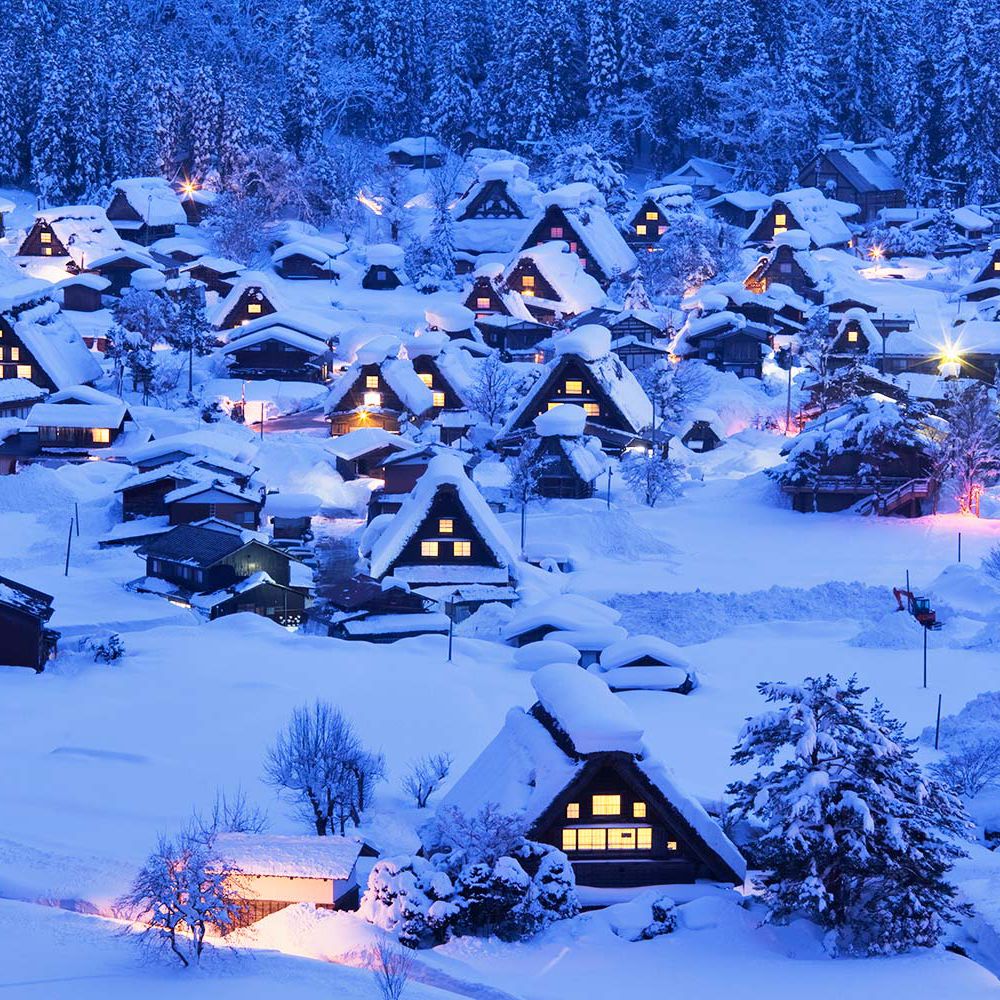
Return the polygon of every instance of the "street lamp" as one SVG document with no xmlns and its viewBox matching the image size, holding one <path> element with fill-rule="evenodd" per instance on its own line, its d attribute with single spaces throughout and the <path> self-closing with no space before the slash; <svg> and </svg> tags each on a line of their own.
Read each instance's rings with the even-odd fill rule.
<svg viewBox="0 0 1000 1000">
<path fill-rule="evenodd" d="M 448 652 L 447 661 L 452 663 L 455 607 L 456 598 L 460 597 L 460 593 L 457 589 L 449 595 L 448 609 L 449 619 L 448 646 Z"/>
</svg>

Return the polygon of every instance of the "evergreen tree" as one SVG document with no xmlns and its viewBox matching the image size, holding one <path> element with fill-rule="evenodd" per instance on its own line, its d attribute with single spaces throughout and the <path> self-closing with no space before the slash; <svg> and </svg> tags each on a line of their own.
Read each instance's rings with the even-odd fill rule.
<svg viewBox="0 0 1000 1000">
<path fill-rule="evenodd" d="M 955 860 L 965 854 L 954 841 L 967 833 L 968 822 L 959 799 L 947 788 L 923 774 L 900 725 L 878 705 L 867 711 L 862 700 L 866 690 L 852 677 L 845 685 L 829 675 L 806 678 L 802 684 L 762 683 L 757 687 L 772 708 L 745 723 L 732 757 L 734 764 L 758 766 L 752 778 L 732 783 L 733 815 L 760 831 L 752 846 L 755 865 L 762 869 L 761 887 L 775 921 L 803 914 L 830 932 L 827 943 L 834 951 L 887 954 L 936 945 L 945 925 L 968 912 L 946 877 Z"/>
<path fill-rule="evenodd" d="M 189 104 L 190 110 L 189 136 L 190 140 L 190 160 L 194 176 L 202 179 L 217 168 L 222 124 L 222 98 L 216 85 L 214 74 L 209 66 L 202 64 L 196 70 L 191 84 Z"/>
<path fill-rule="evenodd" d="M 322 131 L 319 63 L 314 38 L 313 20 L 308 0 L 302 0 L 294 16 L 291 33 L 289 61 L 286 70 L 288 97 L 285 107 L 285 135 L 290 146 L 301 158 L 307 151 L 312 152 L 321 145 Z"/>
<path fill-rule="evenodd" d="M 204 296 L 204 290 L 196 284 L 189 284 L 181 293 L 176 305 L 176 312 L 171 323 L 164 332 L 164 338 L 175 352 L 188 354 L 188 394 L 193 391 L 193 360 L 196 355 L 201 357 L 212 353 L 217 341 L 214 331 L 206 316 Z"/>
</svg>

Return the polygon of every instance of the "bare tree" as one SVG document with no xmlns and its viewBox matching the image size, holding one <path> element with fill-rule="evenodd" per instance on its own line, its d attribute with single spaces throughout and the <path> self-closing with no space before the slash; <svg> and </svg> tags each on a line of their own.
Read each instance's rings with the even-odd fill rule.
<svg viewBox="0 0 1000 1000">
<path fill-rule="evenodd" d="M 497 352 L 493 352 L 480 362 L 474 380 L 468 392 L 468 401 L 471 408 L 479 413 L 492 425 L 497 424 L 510 408 L 510 396 L 514 381 L 510 371 Z"/>
<path fill-rule="evenodd" d="M 665 496 L 674 497 L 679 493 L 680 465 L 653 452 L 632 456 L 624 460 L 621 465 L 622 476 L 637 497 L 650 507 L 654 507 L 659 499 Z"/>
<path fill-rule="evenodd" d="M 545 463 L 539 452 L 538 441 L 525 441 L 520 452 L 506 462 L 509 474 L 508 494 L 519 503 L 521 512 L 520 535 L 520 547 L 523 554 L 526 535 L 526 511 L 528 503 L 539 495 L 539 482 Z"/>
<path fill-rule="evenodd" d="M 206 816 L 196 811 L 192 817 L 190 829 L 192 835 L 208 839 L 221 832 L 250 833 L 262 833 L 267 829 L 268 823 L 267 814 L 258 807 L 250 803 L 242 786 L 238 786 L 231 794 L 222 789 L 217 789 L 211 810 Z"/>
<path fill-rule="evenodd" d="M 162 837 L 125 894 L 116 903 L 116 914 L 139 924 L 138 936 L 143 947 L 154 954 L 174 955 L 185 967 L 200 964 L 208 931 L 213 930 L 223 935 L 245 922 L 246 904 L 239 894 L 239 871 L 217 856 L 213 850 L 211 838 L 203 839 L 185 834 L 174 840 Z"/>
<path fill-rule="evenodd" d="M 313 705 L 296 708 L 287 727 L 279 733 L 265 760 L 265 780 L 286 793 L 298 804 L 304 817 L 314 825 L 318 835 L 322 836 L 337 830 L 343 835 L 348 821 L 359 826 L 362 812 L 370 805 L 375 785 L 386 777 L 384 756 L 369 751 L 363 746 L 353 727 L 340 711 L 328 703 L 317 701 Z"/>
<path fill-rule="evenodd" d="M 431 795 L 437 790 L 448 775 L 453 761 L 450 754 L 440 753 L 424 755 L 413 762 L 402 784 L 403 790 L 413 799 L 418 808 L 425 808 Z"/>
<path fill-rule="evenodd" d="M 932 765 L 932 769 L 938 778 L 950 785 L 969 798 L 974 798 L 987 788 L 1000 783 L 1000 737 L 964 743 L 958 749 L 948 754 L 943 760 Z"/>
<path fill-rule="evenodd" d="M 369 969 L 374 973 L 378 990 L 383 1000 L 400 1000 L 403 994 L 412 970 L 414 959 L 411 951 L 399 945 L 385 936 L 380 936 L 375 944 L 368 951 L 367 957 Z"/>
</svg>

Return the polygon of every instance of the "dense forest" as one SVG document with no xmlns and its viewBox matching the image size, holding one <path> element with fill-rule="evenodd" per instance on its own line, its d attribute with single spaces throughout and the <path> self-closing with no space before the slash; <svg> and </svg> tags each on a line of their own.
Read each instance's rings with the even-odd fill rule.
<svg viewBox="0 0 1000 1000">
<path fill-rule="evenodd" d="M 604 156 L 661 167 L 678 156 L 695 152 L 736 164 L 741 185 L 771 191 L 786 186 L 823 131 L 838 130 L 858 141 L 888 137 L 912 199 L 923 199 L 941 178 L 962 186 L 965 201 L 1000 199 L 1000 107 L 994 99 L 1000 74 L 1000 13 L 984 0 L 789 0 L 781 4 L 746 0 L 328 0 L 0 0 L 0 52 L 5 78 L 0 93 L 0 179 L 30 183 L 49 204 L 94 197 L 116 176 L 158 172 L 172 178 L 184 171 L 228 187 L 267 175 L 268 183 L 325 191 L 326 200 L 353 186 L 364 146 L 411 134 L 434 134 L 451 146 L 490 143 L 542 161 L 568 145 L 588 143 Z"/>
</svg>

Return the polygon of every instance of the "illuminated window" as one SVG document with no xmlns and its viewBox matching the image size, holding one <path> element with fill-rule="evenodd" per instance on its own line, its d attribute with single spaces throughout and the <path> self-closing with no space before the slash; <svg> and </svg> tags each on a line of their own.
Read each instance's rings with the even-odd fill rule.
<svg viewBox="0 0 1000 1000">
<path fill-rule="evenodd" d="M 621 814 L 621 796 L 616 794 L 614 795 L 594 795 L 592 798 L 592 813 L 596 816 L 616 816 Z"/>
<path fill-rule="evenodd" d="M 579 380 L 567 380 L 565 384 L 565 390 L 567 395 L 581 395 L 583 392 L 583 383 Z"/>
<path fill-rule="evenodd" d="M 678 845 L 676 841 L 668 841 L 666 845 L 668 851 L 675 851 L 678 849 Z"/>
<path fill-rule="evenodd" d="M 779 226 L 784 227 L 787 225 L 787 218 L 786 214 L 780 213 L 775 215 L 775 226 Z"/>
<path fill-rule="evenodd" d="M 550 231 L 552 239 L 563 239 L 564 231 L 562 227 L 552 227 Z"/>
<path fill-rule="evenodd" d="M 577 243 L 575 242 L 571 242 L 570 241 L 569 246 L 570 251 L 575 253 L 577 249 Z"/>
<path fill-rule="evenodd" d="M 635 228 L 637 235 L 644 236 L 647 232 L 647 228 L 645 224 L 637 224 Z"/>
<path fill-rule="evenodd" d="M 662 236 L 666 231 L 667 227 L 664 225 L 660 225 L 657 227 L 658 235 Z"/>
<path fill-rule="evenodd" d="M 429 373 L 423 373 L 417 375 L 427 388 L 431 388 L 433 383 L 433 375 Z"/>
<path fill-rule="evenodd" d="M 40 233 L 40 242 L 43 244 L 52 244 L 52 233 L 44 231 Z"/>
<path fill-rule="evenodd" d="M 432 405 L 437 408 L 443 408 L 445 405 L 445 394 L 442 392 L 434 392 L 433 394 Z"/>
<path fill-rule="evenodd" d="M 53 254 L 53 249 L 50 247 L 45 247 L 44 250 L 44 255 L 47 256 L 52 256 Z"/>
<path fill-rule="evenodd" d="M 437 557 L 439 552 L 439 545 L 437 541 L 421 541 L 421 556 L 426 557 Z"/>
<path fill-rule="evenodd" d="M 646 211 L 645 216 L 646 220 L 651 221 L 656 221 L 659 217 L 657 211 Z"/>
<path fill-rule="evenodd" d="M 489 297 L 477 297 L 477 308 L 482 309 L 489 309 L 491 306 L 491 301 Z"/>
<path fill-rule="evenodd" d="M 588 263 L 588 262 L 587 258 L 581 257 L 580 260 L 581 267 L 585 269 L 587 267 Z"/>
<path fill-rule="evenodd" d="M 647 814 L 646 802 L 633 802 L 633 818 L 645 818 Z"/>
<path fill-rule="evenodd" d="M 535 288 L 535 279 L 533 275 L 522 275 L 522 288 Z"/>
<path fill-rule="evenodd" d="M 563 405 L 559 402 L 554 401 L 550 401 L 547 405 L 547 410 L 552 410 L 558 406 Z"/>
<path fill-rule="evenodd" d="M 439 534 L 452 534 L 454 530 L 454 526 L 453 519 L 449 518 L 439 519 Z"/>
<path fill-rule="evenodd" d="M 368 407 L 377 408 L 381 407 L 381 402 L 382 400 L 381 393 L 369 391 L 365 393 L 363 398 L 364 406 Z"/>
<path fill-rule="evenodd" d="M 579 850 L 606 850 L 607 846 L 606 830 L 602 828 L 597 828 L 593 829 L 577 829 L 577 845 Z"/>
<path fill-rule="evenodd" d="M 19 352 L 19 347 L 12 346 L 10 349 L 9 360 L 15 362 L 20 361 Z"/>
<path fill-rule="evenodd" d="M 453 553 L 455 557 L 460 557 L 464 558 L 471 557 L 471 541 L 455 541 L 453 544 Z"/>
<path fill-rule="evenodd" d="M 858 330 L 849 330 L 847 335 L 848 343 L 857 343 L 859 338 Z"/>
<path fill-rule="evenodd" d="M 583 407 L 586 416 L 595 417 L 600 416 L 600 406 L 596 403 L 584 402 Z"/>
<path fill-rule="evenodd" d="M 608 835 L 608 849 L 613 850 L 624 850 L 636 848 L 636 830 L 633 828 L 611 828 L 607 831 Z"/>
<path fill-rule="evenodd" d="M 110 429 L 97 428 L 92 430 L 92 439 L 95 444 L 106 444 L 110 443 Z"/>
<path fill-rule="evenodd" d="M 775 226 L 774 235 L 777 236 L 787 231 L 786 227 L 780 226 Z"/>
<path fill-rule="evenodd" d="M 247 310 L 248 314 L 253 315 L 259 315 L 262 311 L 262 305 L 259 303 L 248 303 Z"/>
<path fill-rule="evenodd" d="M 580 807 L 579 803 L 568 803 L 566 809 L 566 817 L 569 819 L 578 819 L 580 815 Z"/>
<path fill-rule="evenodd" d="M 575 851 L 577 847 L 577 830 L 570 828 L 565 828 L 562 832 L 562 851 Z"/>
<path fill-rule="evenodd" d="M 993 270 L 996 271 L 1000 271 L 1000 261 L 995 261 L 993 264 Z"/>
<path fill-rule="evenodd" d="M 379 389 L 379 375 L 367 375 L 366 378 L 366 388 L 371 389 Z"/>
<path fill-rule="evenodd" d="M 652 848 L 652 829 L 647 827 L 638 829 L 637 834 L 637 848 L 641 850 L 648 850 Z"/>
<path fill-rule="evenodd" d="M 16 369 L 16 377 L 18 378 L 30 380 L 32 376 L 32 367 L 29 365 L 18 365 Z"/>
</svg>

